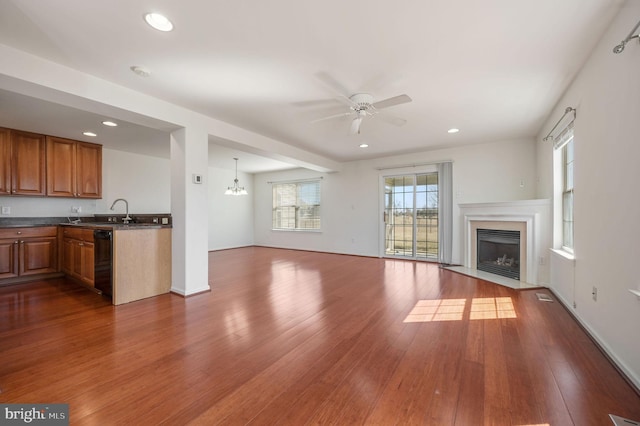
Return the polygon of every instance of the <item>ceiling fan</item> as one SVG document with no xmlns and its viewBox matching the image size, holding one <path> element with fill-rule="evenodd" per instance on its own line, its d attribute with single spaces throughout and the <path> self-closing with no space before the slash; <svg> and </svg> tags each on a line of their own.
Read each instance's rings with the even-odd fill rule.
<svg viewBox="0 0 640 426">
<path fill-rule="evenodd" d="M 360 134 L 361 124 L 365 117 L 370 116 L 377 116 L 384 121 L 397 126 L 401 126 L 405 124 L 406 120 L 388 114 L 380 110 L 413 101 L 408 95 L 404 94 L 385 99 L 377 102 L 373 102 L 373 96 L 367 93 L 357 93 L 350 96 L 341 95 L 338 99 L 342 102 L 349 106 L 350 111 L 332 115 L 314 120 L 316 122 L 354 115 L 354 117 L 351 123 L 349 134 Z"/>
</svg>

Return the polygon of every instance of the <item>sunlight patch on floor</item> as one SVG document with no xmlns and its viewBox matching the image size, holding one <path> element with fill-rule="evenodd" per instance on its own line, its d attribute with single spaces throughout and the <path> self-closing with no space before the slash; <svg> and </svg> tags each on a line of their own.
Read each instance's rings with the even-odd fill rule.
<svg viewBox="0 0 640 426">
<path fill-rule="evenodd" d="M 418 322 L 445 321 L 451 321 L 462 320 L 463 315 L 466 303 L 466 299 L 438 299 L 436 300 L 419 300 L 403 322 L 407 323 Z"/>
<path fill-rule="evenodd" d="M 461 321 L 463 318 L 468 299 L 436 299 L 432 300 L 419 300 L 404 320 L 405 323 L 448 321 Z M 471 299 L 471 303 L 469 316 L 469 320 L 493 319 L 500 319 L 517 318 L 511 297 L 499 297 L 495 298 L 475 298 Z"/>
<path fill-rule="evenodd" d="M 512 301 L 510 297 L 499 297 L 497 298 L 475 298 L 472 300 L 470 318 L 471 320 L 484 319 L 513 318 L 517 318 Z"/>
</svg>

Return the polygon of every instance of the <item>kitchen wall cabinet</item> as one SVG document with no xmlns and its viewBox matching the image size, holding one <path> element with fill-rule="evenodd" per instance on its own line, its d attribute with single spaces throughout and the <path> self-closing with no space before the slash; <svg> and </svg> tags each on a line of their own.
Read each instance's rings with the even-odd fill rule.
<svg viewBox="0 0 640 426">
<path fill-rule="evenodd" d="M 77 141 L 55 137 L 47 136 L 47 196 L 53 197 L 102 198 L 102 146 L 100 145 Z"/>
<path fill-rule="evenodd" d="M 93 229 L 81 228 L 70 228 L 66 227 L 62 229 L 62 271 L 67 275 L 89 286 L 94 286 L 94 249 Z"/>
<path fill-rule="evenodd" d="M 53 226 L 46 227 L 12 228 L 0 229 L 0 284 L 18 281 L 23 277 L 30 277 L 40 275 L 44 276 L 58 272 L 58 256 L 57 227 Z"/>
<path fill-rule="evenodd" d="M 11 148 L 10 129 L 0 128 L 0 195 L 11 195 L 11 173 L 12 169 L 11 164 Z"/>
<path fill-rule="evenodd" d="M 0 195 L 23 195 L 42 196 L 46 194 L 46 137 L 42 135 L 10 129 L 0 129 L 0 152 L 3 156 L 0 160 Z"/>
</svg>

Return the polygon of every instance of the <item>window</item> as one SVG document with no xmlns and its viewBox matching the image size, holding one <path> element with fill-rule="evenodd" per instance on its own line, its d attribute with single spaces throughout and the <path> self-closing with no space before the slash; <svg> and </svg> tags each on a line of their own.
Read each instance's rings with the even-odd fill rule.
<svg viewBox="0 0 640 426">
<path fill-rule="evenodd" d="M 429 258 L 433 259 L 438 257 L 438 202 L 439 198 L 438 173 L 426 173 L 384 177 L 385 223 L 385 254 L 392 256 L 402 256 L 421 259 Z"/>
<path fill-rule="evenodd" d="M 558 228 L 553 232 L 556 236 L 556 247 L 561 246 L 563 250 L 572 253 L 574 248 L 573 233 L 573 228 L 574 181 L 573 177 L 574 171 L 574 138 L 573 125 L 571 122 L 568 127 L 559 135 L 555 139 L 554 145 L 555 151 L 554 155 L 556 163 L 554 174 L 555 187 L 556 217 L 555 225 Z"/>
<path fill-rule="evenodd" d="M 563 218 L 562 223 L 563 232 L 562 247 L 568 251 L 573 251 L 573 214 L 574 184 L 573 175 L 574 161 L 573 138 L 573 131 L 570 138 L 562 148 L 563 179 L 562 192 L 562 214 Z"/>
<path fill-rule="evenodd" d="M 319 230 L 321 222 L 320 217 L 320 180 L 312 180 L 314 181 L 293 182 L 273 184 L 273 205 L 272 228 L 280 230 Z"/>
</svg>

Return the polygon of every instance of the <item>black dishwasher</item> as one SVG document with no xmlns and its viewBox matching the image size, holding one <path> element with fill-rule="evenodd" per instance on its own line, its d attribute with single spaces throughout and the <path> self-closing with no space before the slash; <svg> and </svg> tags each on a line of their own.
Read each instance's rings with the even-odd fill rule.
<svg viewBox="0 0 640 426">
<path fill-rule="evenodd" d="M 111 297 L 112 295 L 112 241 L 113 231 L 109 230 L 94 230 L 94 285 L 96 289 L 100 291 L 103 295 Z"/>
</svg>

